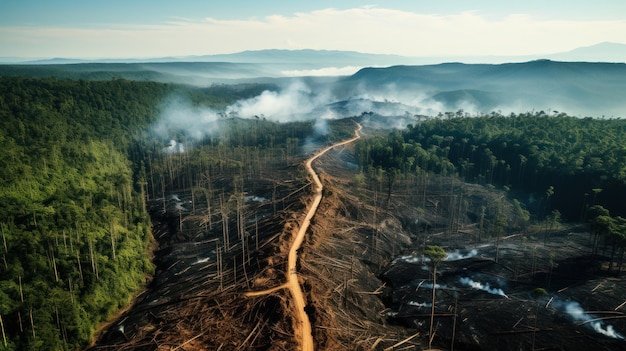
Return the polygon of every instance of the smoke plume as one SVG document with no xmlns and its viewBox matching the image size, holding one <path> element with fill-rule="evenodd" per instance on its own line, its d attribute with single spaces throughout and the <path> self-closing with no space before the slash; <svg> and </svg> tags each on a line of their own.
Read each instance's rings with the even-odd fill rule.
<svg viewBox="0 0 626 351">
<path fill-rule="evenodd" d="M 566 313 L 576 322 L 584 322 L 596 319 L 596 317 L 585 312 L 579 303 L 575 301 L 570 301 L 564 302 L 556 301 L 552 303 L 556 308 L 561 310 Z M 592 321 L 584 324 L 591 328 L 596 332 L 615 339 L 624 339 L 624 336 L 617 332 L 612 325 L 607 325 L 602 321 Z"/>
<path fill-rule="evenodd" d="M 191 102 L 178 96 L 171 96 L 163 105 L 161 114 L 157 122 L 152 128 L 155 134 L 164 139 L 172 139 L 172 135 L 183 133 L 188 137 L 195 140 L 199 140 L 207 136 L 213 135 L 217 131 L 215 122 L 219 119 L 219 113 L 211 109 L 192 106 Z M 180 151 L 177 147 L 177 141 L 172 140 L 164 152 L 170 153 Z"/>
<path fill-rule="evenodd" d="M 329 94 L 322 91 L 313 92 L 309 86 L 300 81 L 295 81 L 285 89 L 279 92 L 266 90 L 259 95 L 253 98 L 239 101 L 226 108 L 226 113 L 230 115 L 235 115 L 245 118 L 251 118 L 255 116 L 262 115 L 271 120 L 282 122 L 307 119 L 315 116 L 309 116 L 313 111 L 320 106 L 328 104 L 331 100 Z"/>
<path fill-rule="evenodd" d="M 184 153 L 185 149 L 183 144 L 176 141 L 177 140 L 172 139 L 167 147 L 163 148 L 162 151 L 167 154 Z"/>
<path fill-rule="evenodd" d="M 459 249 L 454 251 L 454 252 L 447 253 L 446 261 L 454 261 L 466 259 L 474 257 L 479 253 L 476 249 L 472 249 L 469 253 L 465 254 L 460 253 Z"/>
<path fill-rule="evenodd" d="M 413 301 L 409 301 L 407 304 L 412 306 L 421 307 L 432 307 L 432 304 L 427 302 L 423 302 L 423 303 Z"/>
<path fill-rule="evenodd" d="M 485 283 L 485 284 L 478 282 L 473 281 L 471 278 L 465 277 L 461 277 L 459 280 L 461 284 L 466 285 L 474 289 L 481 290 L 487 292 L 491 294 L 502 296 L 508 298 L 508 296 L 504 293 L 502 289 L 496 288 L 491 288 L 489 283 Z"/>
</svg>

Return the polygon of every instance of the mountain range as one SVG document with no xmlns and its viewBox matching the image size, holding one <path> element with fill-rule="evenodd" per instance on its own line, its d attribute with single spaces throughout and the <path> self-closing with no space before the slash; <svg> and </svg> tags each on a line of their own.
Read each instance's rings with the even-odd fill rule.
<svg viewBox="0 0 626 351">
<path fill-rule="evenodd" d="M 352 51 L 324 50 L 282 50 L 272 49 L 268 50 L 246 51 L 228 54 L 185 56 L 132 59 L 119 58 L 115 59 L 86 59 L 56 58 L 35 60 L 16 57 L 0 58 L 0 63 L 44 64 L 103 63 L 152 63 L 175 62 L 218 62 L 268 64 L 301 69 L 317 69 L 327 67 L 335 67 L 354 66 L 358 67 L 375 66 L 408 65 L 419 65 L 449 62 L 480 63 L 493 63 L 522 62 L 541 59 L 547 59 L 557 61 L 604 62 L 626 62 L 626 44 L 604 42 L 589 46 L 577 48 L 570 51 L 540 55 L 512 56 L 427 56 L 413 57 L 394 55 L 361 53 Z"/>
<path fill-rule="evenodd" d="M 413 105 L 430 106 L 435 110 L 445 108 L 449 110 L 461 109 L 484 113 L 496 110 L 520 112 L 534 110 L 563 111 L 570 114 L 599 117 L 603 116 L 626 116 L 626 63 L 616 63 L 557 62 L 548 60 L 537 60 L 522 63 L 492 64 L 472 64 L 450 63 L 434 65 L 408 66 L 396 66 L 385 68 L 364 68 L 352 76 L 343 78 L 336 85 L 336 92 L 349 92 L 352 96 L 355 91 L 363 91 L 370 95 L 406 101 L 414 101 Z"/>
<path fill-rule="evenodd" d="M 175 61 L 155 62 L 89 62 L 61 64 L 62 60 L 0 65 L 0 76 L 51 77 L 70 79 L 98 80 L 123 79 L 199 85 L 209 85 L 219 83 L 272 83 L 278 90 L 293 93 L 294 81 L 306 86 L 304 96 L 319 94 L 325 96 L 324 101 L 316 100 L 316 104 L 325 104 L 310 112 L 316 113 L 320 107 L 341 115 L 368 112 L 399 115 L 425 114 L 430 115 L 445 111 L 463 111 L 472 113 L 540 111 L 561 111 L 577 116 L 608 117 L 626 116 L 626 65 L 623 61 L 614 63 L 586 62 L 581 58 L 608 57 L 612 55 L 626 57 L 626 44 L 604 43 L 552 56 L 565 61 L 542 59 L 511 63 L 487 64 L 449 62 L 433 64 L 419 64 L 401 56 L 364 54 L 355 52 L 300 50 L 293 51 L 277 50 L 248 51 L 235 54 L 179 58 L 194 62 Z M 351 66 L 353 72 L 340 74 L 328 68 Z M 314 77 L 324 71 L 328 77 Z"/>
</svg>

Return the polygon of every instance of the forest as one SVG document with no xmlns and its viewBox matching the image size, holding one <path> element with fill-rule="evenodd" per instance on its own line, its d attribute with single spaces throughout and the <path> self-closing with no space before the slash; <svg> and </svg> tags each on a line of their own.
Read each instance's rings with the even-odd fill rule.
<svg viewBox="0 0 626 351">
<path fill-rule="evenodd" d="M 617 265 L 617 274 L 620 273 L 626 247 L 626 211 L 622 203 L 626 193 L 626 120 L 581 118 L 571 117 L 564 113 L 548 114 L 542 111 L 504 116 L 497 113 L 476 117 L 465 117 L 462 110 L 433 118 L 422 117 L 423 121 L 386 135 L 360 140 L 357 146 L 360 164 L 369 177 L 386 184 L 387 197 L 391 196 L 395 184 L 433 173 L 505 191 L 517 208 L 518 219 L 523 211 L 532 216 L 523 222 L 545 223 L 546 231 L 560 221 L 567 222 L 589 223 L 593 235 L 592 244 L 593 255 L 600 255 L 599 247 L 603 244 L 602 255 L 607 257 L 609 273 Z M 485 217 L 485 224 L 497 227 L 498 219 Z M 508 217 L 509 225 L 517 220 Z"/>
<path fill-rule="evenodd" d="M 0 78 L 0 141 L 3 151 L 0 155 L 0 172 L 3 182 L 0 188 L 0 232 L 2 236 L 2 262 L 0 270 L 0 325 L 2 333 L 0 349 L 28 349 L 71 350 L 80 348 L 91 342 L 99 325 L 118 310 L 128 305 L 131 299 L 146 282 L 153 270 L 151 260 L 151 224 L 146 205 L 147 192 L 155 189 L 147 186 L 148 159 L 157 159 L 165 142 L 150 133 L 149 126 L 158 118 L 164 99 L 173 94 L 185 96 L 193 105 L 220 108 L 239 99 L 258 95 L 267 85 L 215 86 L 205 88 L 121 80 L 99 81 L 11 78 Z M 178 180 L 166 178 L 172 184 Z"/>
<path fill-rule="evenodd" d="M 543 111 L 502 116 L 497 113 L 476 117 L 464 117 L 461 111 L 456 113 L 448 113 L 445 118 L 431 118 L 381 137 L 361 140 L 359 147 L 360 161 L 366 169 L 382 169 L 391 181 L 397 176 L 427 172 L 458 177 L 465 181 L 503 188 L 525 205 L 539 220 L 557 209 L 564 219 L 573 221 L 584 220 L 587 206 L 602 205 L 617 215 L 626 215 L 621 202 L 626 194 L 626 119 L 599 119 L 570 117 L 563 113 L 549 115 Z"/>
<path fill-rule="evenodd" d="M 166 212 L 166 198 L 176 191 L 185 192 L 195 216 L 197 207 L 206 206 L 192 221 L 207 226 L 211 235 L 220 232 L 218 252 L 233 260 L 234 284 L 250 285 L 236 270 L 252 266 L 248 249 L 260 237 L 258 219 L 244 206 L 246 194 L 272 197 L 273 216 L 280 216 L 276 209 L 279 197 L 288 198 L 305 187 L 303 171 L 297 167 L 302 155 L 333 140 L 342 140 L 352 135 L 355 120 L 365 124 L 371 113 L 332 122 L 329 135 L 316 134 L 313 120 L 279 124 L 259 115 L 249 119 L 223 113 L 210 126 L 219 133 L 194 137 L 183 129 L 168 131 L 186 149 L 168 149 L 168 141 L 151 128 L 167 107 L 162 103 L 172 96 L 181 96 L 193 106 L 223 111 L 230 104 L 276 87 L 266 84 L 216 85 L 205 87 L 114 79 L 97 81 L 40 78 L 0 77 L 0 175 L 4 181 L 0 189 L 0 232 L 2 239 L 0 270 L 0 350 L 34 349 L 73 350 L 90 344 L 102 323 L 129 304 L 155 273 L 151 255 L 155 247 L 150 214 Z M 528 112 L 504 116 L 495 112 L 473 118 L 460 111 L 435 117 L 420 117 L 418 122 L 390 133 L 370 130 L 356 145 L 356 160 L 360 173 L 353 181 L 361 184 L 365 176 L 376 196 L 380 190 L 390 198 L 399 182 L 427 187 L 429 174 L 452 178 L 450 189 L 460 180 L 509 194 L 521 217 L 529 212 L 535 220 L 590 222 L 596 251 L 602 237 L 612 246 L 611 262 L 624 254 L 626 232 L 625 211 L 620 202 L 626 194 L 626 121 L 619 119 L 575 118 L 559 112 Z M 279 184 L 270 172 L 287 172 L 292 179 Z M 183 222 L 180 210 L 179 232 L 201 230 Z M 241 256 L 231 249 L 240 244 Z M 256 194 L 262 181 L 265 193 Z"/>
</svg>

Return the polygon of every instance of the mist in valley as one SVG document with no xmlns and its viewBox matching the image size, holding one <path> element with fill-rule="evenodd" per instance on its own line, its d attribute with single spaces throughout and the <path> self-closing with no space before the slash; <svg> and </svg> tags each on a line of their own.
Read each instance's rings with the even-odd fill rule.
<svg viewBox="0 0 626 351">
<path fill-rule="evenodd" d="M 625 64 L 570 63 L 541 60 L 524 63 L 493 65 L 470 65 L 454 63 L 425 66 L 393 66 L 386 68 L 364 68 L 352 75 L 332 77 L 252 78 L 258 71 L 250 68 L 239 73 L 248 77 L 231 81 L 245 84 L 270 82 L 277 88 L 266 90 L 254 97 L 240 100 L 220 110 L 191 106 L 189 102 L 173 97 L 163 103 L 163 113 L 153 129 L 167 139 L 166 130 L 182 130 L 190 137 L 195 139 L 212 134 L 216 119 L 233 117 L 250 119 L 259 118 L 281 123 L 285 122 L 324 119 L 336 119 L 365 115 L 390 118 L 388 123 L 377 123 L 376 128 L 403 128 L 427 117 L 461 117 L 494 114 L 504 115 L 543 111 L 548 115 L 564 113 L 572 116 L 606 118 L 620 117 L 626 114 L 626 82 L 615 78 L 626 71 Z M 219 76 L 190 64 L 179 63 L 176 70 L 171 69 L 163 72 L 180 75 L 180 70 L 185 70 L 185 75 L 179 76 L 184 81 L 188 74 L 197 78 L 186 82 L 200 86 L 212 85 Z M 301 70 L 302 75 L 310 71 Z"/>
</svg>

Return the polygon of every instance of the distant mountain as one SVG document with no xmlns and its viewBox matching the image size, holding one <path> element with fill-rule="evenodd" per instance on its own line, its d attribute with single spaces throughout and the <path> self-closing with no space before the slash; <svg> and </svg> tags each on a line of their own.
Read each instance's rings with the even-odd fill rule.
<svg viewBox="0 0 626 351">
<path fill-rule="evenodd" d="M 385 66 L 401 64 L 418 64 L 422 62 L 421 58 L 401 56 L 397 55 L 372 54 L 349 51 L 325 50 L 315 50 L 306 49 L 302 50 L 269 50 L 247 51 L 231 54 L 198 56 L 187 58 L 207 62 L 221 61 L 230 62 L 294 64 L 294 63 L 307 64 L 311 67 L 317 67 L 366 66 Z"/>
<path fill-rule="evenodd" d="M 564 61 L 595 62 L 618 62 L 622 63 L 626 62 L 626 44 L 613 43 L 609 42 L 601 43 L 585 47 L 578 48 L 567 52 L 549 55 L 546 57 L 553 60 Z"/>
<path fill-rule="evenodd" d="M 445 91 L 433 95 L 431 99 L 444 105 L 445 106 L 452 106 L 456 108 L 452 110 L 462 109 L 464 105 L 467 106 L 475 106 L 480 108 L 485 111 L 489 111 L 496 110 L 505 101 L 509 100 L 507 96 L 503 93 L 491 92 L 469 89 Z"/>
<path fill-rule="evenodd" d="M 90 80 L 124 79 L 204 85 L 216 83 L 245 82 L 269 83 L 287 88 L 296 80 L 310 91 L 327 97 L 326 105 L 339 101 L 345 103 L 328 106 L 331 112 L 359 114 L 363 112 L 372 112 L 387 115 L 423 114 L 430 115 L 444 111 L 489 112 L 498 110 L 516 112 L 535 110 L 562 111 L 572 115 L 591 116 L 626 116 L 626 63 L 562 62 L 543 59 L 518 63 L 482 64 L 447 63 L 423 65 L 384 65 L 405 58 L 400 56 L 363 54 L 354 52 L 303 50 L 262 50 L 227 55 L 201 56 L 197 60 L 217 60 L 213 62 L 138 62 L 122 63 L 26 64 L 0 65 L 0 76 L 52 77 Z M 619 54 L 626 46 L 621 44 L 605 43 L 563 54 L 572 58 L 587 55 Z M 355 74 L 338 77 L 314 77 L 310 72 L 332 66 L 336 67 L 349 64 L 357 68 L 362 65 L 370 67 L 358 70 Z M 297 79 L 287 72 L 299 72 Z"/>
<path fill-rule="evenodd" d="M 313 50 L 309 49 L 299 50 L 284 50 L 270 49 L 268 50 L 246 51 L 228 54 L 150 58 L 142 59 L 97 59 L 93 60 L 57 58 L 28 61 L 20 60 L 20 63 L 33 64 L 65 64 L 88 63 L 156 63 L 179 62 L 218 62 L 239 63 L 281 65 L 286 68 L 297 69 L 317 69 L 327 67 L 334 67 L 355 66 L 359 67 L 372 66 L 385 66 L 403 64 L 422 64 L 426 62 L 423 58 L 408 57 L 396 55 L 372 54 L 349 51 L 325 50 Z"/>
<path fill-rule="evenodd" d="M 541 55 L 511 56 L 426 56 L 414 57 L 386 54 L 373 54 L 350 51 L 305 49 L 301 50 L 283 50 L 275 49 L 248 51 L 226 54 L 145 58 L 84 59 L 76 58 L 58 58 L 31 60 L 15 57 L 0 57 L 0 63 L 40 64 L 50 64 L 105 63 L 155 63 L 178 62 L 222 62 L 277 65 L 289 66 L 285 69 L 300 70 L 311 70 L 329 67 L 343 67 L 352 66 L 356 67 L 404 65 L 421 65 L 448 62 L 487 63 L 525 62 L 540 59 L 548 59 L 558 61 L 602 62 L 626 62 L 626 44 L 605 42 L 585 47 L 577 48 L 571 51 Z"/>
<path fill-rule="evenodd" d="M 395 66 L 387 68 L 365 68 L 350 77 L 342 79 L 336 88 L 337 94 L 359 90 L 381 96 L 388 93 L 431 97 L 422 99 L 422 104 L 438 103 L 452 110 L 462 108 L 482 112 L 488 112 L 499 109 L 517 111 L 524 111 L 545 109 L 562 111 L 572 114 L 595 116 L 626 116 L 626 63 L 602 63 L 556 62 L 548 60 L 538 60 L 524 63 L 493 64 L 469 64 L 453 63 L 418 66 Z"/>
</svg>

